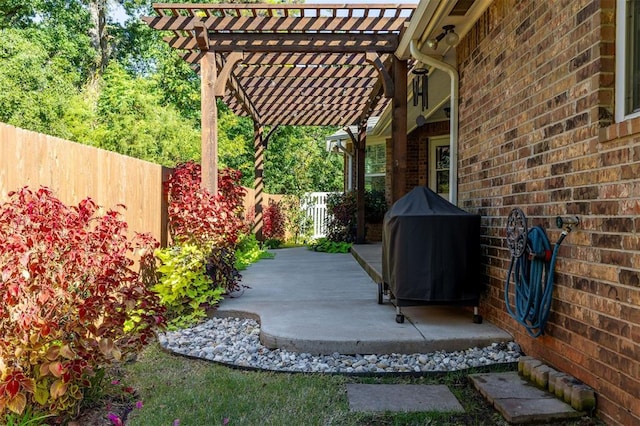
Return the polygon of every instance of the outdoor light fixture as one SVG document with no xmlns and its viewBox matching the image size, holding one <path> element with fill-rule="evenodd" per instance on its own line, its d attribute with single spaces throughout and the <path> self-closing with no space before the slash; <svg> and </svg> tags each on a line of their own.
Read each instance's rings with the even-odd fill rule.
<svg viewBox="0 0 640 426">
<path fill-rule="evenodd" d="M 414 106 L 418 106 L 418 99 L 420 99 L 421 109 L 423 111 L 428 108 L 428 70 L 424 64 L 418 61 L 411 71 L 413 75 L 412 85 L 413 93 L 413 102 Z"/>
<path fill-rule="evenodd" d="M 444 25 L 443 28 L 443 32 L 434 38 L 427 40 L 427 44 L 431 49 L 436 50 L 438 47 L 440 41 L 444 40 L 446 44 L 452 47 L 457 45 L 459 41 L 459 37 L 454 30 L 456 25 Z"/>
</svg>

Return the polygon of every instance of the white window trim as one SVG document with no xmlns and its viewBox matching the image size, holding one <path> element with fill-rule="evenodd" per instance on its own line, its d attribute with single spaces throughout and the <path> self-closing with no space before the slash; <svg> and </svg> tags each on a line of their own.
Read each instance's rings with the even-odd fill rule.
<svg viewBox="0 0 640 426">
<path fill-rule="evenodd" d="M 631 119 L 636 117 L 640 117 L 640 112 L 629 114 L 625 114 L 626 76 L 626 22 L 627 0 L 617 0 L 616 7 L 616 60 L 615 101 L 615 121 L 620 122 Z"/>
</svg>

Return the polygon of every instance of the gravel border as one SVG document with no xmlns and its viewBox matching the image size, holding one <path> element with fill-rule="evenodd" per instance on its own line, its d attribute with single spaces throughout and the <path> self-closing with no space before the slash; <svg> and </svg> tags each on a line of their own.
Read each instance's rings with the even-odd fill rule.
<svg viewBox="0 0 640 426">
<path fill-rule="evenodd" d="M 501 364 L 516 363 L 522 354 L 519 345 L 514 342 L 498 343 L 482 348 L 470 348 L 463 351 L 404 354 L 366 354 L 348 355 L 336 353 L 329 355 L 314 355 L 307 353 L 300 353 L 277 349 L 271 350 L 262 345 L 259 340 L 260 330 L 259 323 L 253 319 L 237 318 L 220 318 L 216 317 L 190 328 L 174 331 L 167 331 L 158 335 L 159 343 L 164 349 L 177 354 L 211 361 L 239 368 L 286 372 L 345 374 L 381 374 L 390 373 L 417 374 L 431 372 L 449 372 Z"/>
</svg>

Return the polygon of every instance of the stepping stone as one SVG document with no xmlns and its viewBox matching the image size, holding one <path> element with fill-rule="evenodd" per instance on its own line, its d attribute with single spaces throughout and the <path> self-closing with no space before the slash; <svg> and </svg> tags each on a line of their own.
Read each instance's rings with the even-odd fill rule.
<svg viewBox="0 0 640 426">
<path fill-rule="evenodd" d="M 468 375 L 476 388 L 504 417 L 510 423 L 515 424 L 548 422 L 579 417 L 583 414 L 575 410 L 569 405 L 558 399 L 552 394 L 536 387 L 523 378 L 516 372 L 507 372 L 505 373 L 485 373 Z"/>
<path fill-rule="evenodd" d="M 404 385 L 382 384 L 347 384 L 347 391 L 350 410 L 354 412 L 382 412 L 386 411 L 399 412 L 464 412 L 463 408 L 457 399 L 445 385 Z"/>
</svg>

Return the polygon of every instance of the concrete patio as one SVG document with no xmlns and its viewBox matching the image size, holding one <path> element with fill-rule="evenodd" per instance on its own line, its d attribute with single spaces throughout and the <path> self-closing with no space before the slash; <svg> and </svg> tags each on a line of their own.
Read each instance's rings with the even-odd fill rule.
<svg viewBox="0 0 640 426">
<path fill-rule="evenodd" d="M 440 350 L 452 351 L 486 346 L 492 343 L 513 340 L 509 334 L 489 323 L 476 324 L 472 322 L 472 314 L 468 309 L 452 306 L 419 306 L 402 308 L 407 320 L 402 324 L 395 323 L 395 307 L 388 302 L 379 306 L 377 302 L 377 285 L 351 254 L 334 254 L 313 252 L 305 248 L 275 250 L 276 259 L 260 261 L 244 271 L 242 283 L 248 287 L 241 297 L 224 300 L 215 315 L 257 318 L 261 324 L 261 340 L 264 346 L 314 354 L 422 353 Z M 375 270 L 376 245 L 354 246 L 361 261 Z"/>
</svg>

